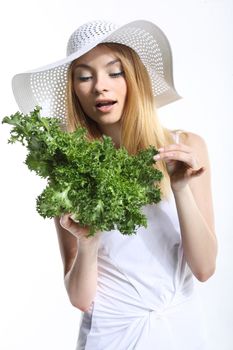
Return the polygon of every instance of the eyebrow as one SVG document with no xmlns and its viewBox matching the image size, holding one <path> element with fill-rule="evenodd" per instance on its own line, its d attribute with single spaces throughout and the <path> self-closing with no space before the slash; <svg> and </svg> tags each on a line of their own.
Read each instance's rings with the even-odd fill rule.
<svg viewBox="0 0 233 350">
<path fill-rule="evenodd" d="M 75 69 L 77 68 L 81 68 L 79 67 L 84 68 L 92 68 L 92 67 L 86 64 L 81 64 L 83 63 L 75 65 L 74 69 L 75 67 Z M 106 67 L 110 66 L 116 63 L 120 62 L 120 60 L 118 59 L 114 59 L 116 60 L 113 60 L 107 63 L 105 66 Z"/>
</svg>

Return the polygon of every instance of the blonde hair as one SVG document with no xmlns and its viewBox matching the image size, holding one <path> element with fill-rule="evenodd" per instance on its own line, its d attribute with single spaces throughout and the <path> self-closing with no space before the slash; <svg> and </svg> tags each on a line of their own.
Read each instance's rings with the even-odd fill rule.
<svg viewBox="0 0 233 350">
<path fill-rule="evenodd" d="M 122 44 L 112 43 L 98 44 L 107 47 L 113 51 L 116 56 L 121 62 L 127 86 L 127 95 L 124 109 L 122 117 L 121 142 L 121 146 L 124 146 L 130 154 L 136 154 L 139 150 L 148 148 L 151 145 L 157 149 L 174 141 L 173 140 L 170 131 L 162 126 L 156 114 L 155 100 L 149 75 L 141 60 L 134 50 Z M 97 124 L 85 114 L 75 94 L 73 87 L 73 69 L 75 61 L 73 61 L 70 66 L 68 72 L 67 99 L 68 118 L 67 131 L 74 131 L 78 126 L 82 126 L 86 127 L 88 131 L 88 135 L 91 139 L 96 138 L 101 138 L 102 136 Z M 170 191 L 170 183 L 165 162 L 161 161 L 156 163 L 156 167 L 163 172 L 164 176 L 160 185 L 163 196 L 166 197 Z"/>
</svg>

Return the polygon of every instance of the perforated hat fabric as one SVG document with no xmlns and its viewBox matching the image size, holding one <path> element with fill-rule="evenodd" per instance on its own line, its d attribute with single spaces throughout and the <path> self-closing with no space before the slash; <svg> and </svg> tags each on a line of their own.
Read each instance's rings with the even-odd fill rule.
<svg viewBox="0 0 233 350">
<path fill-rule="evenodd" d="M 66 95 L 67 77 L 68 68 L 71 62 L 89 51 L 100 43 L 111 42 L 127 45 L 137 52 L 148 72 L 150 77 L 157 107 L 163 106 L 180 98 L 174 86 L 172 67 L 172 55 L 170 45 L 164 33 L 154 24 L 148 21 L 139 20 L 134 21 L 122 26 L 103 21 L 94 21 L 86 23 L 77 29 L 70 37 L 67 46 L 67 54 L 66 58 L 48 65 L 23 73 L 15 75 L 12 80 L 12 86 L 14 95 L 17 103 L 20 109 L 23 113 L 28 113 L 33 110 L 36 105 L 42 106 L 42 115 L 60 118 L 62 123 L 65 124 L 67 113 L 66 103 L 67 103 Z"/>
</svg>

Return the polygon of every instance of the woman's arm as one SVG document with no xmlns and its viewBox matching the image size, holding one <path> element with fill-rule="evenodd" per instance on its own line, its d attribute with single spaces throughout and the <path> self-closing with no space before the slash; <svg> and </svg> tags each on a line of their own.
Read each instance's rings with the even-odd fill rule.
<svg viewBox="0 0 233 350">
<path fill-rule="evenodd" d="M 217 253 L 217 243 L 214 226 L 214 219 L 211 189 L 211 183 L 209 159 L 206 145 L 203 139 L 198 135 L 191 133 L 182 134 L 181 143 L 167 146 L 160 153 L 159 159 L 164 159 L 167 163 L 171 180 L 171 184 L 176 203 L 180 225 L 184 252 L 187 262 L 196 278 L 201 281 L 205 281 L 214 273 Z"/>
<path fill-rule="evenodd" d="M 88 231 L 88 229 L 81 228 L 80 226 L 72 221 L 68 215 L 64 215 L 61 219 L 57 217 L 55 219 L 55 223 L 58 236 L 59 245 L 64 268 L 64 282 L 70 300 L 73 305 L 82 311 L 88 310 L 95 296 L 97 284 L 97 257 L 99 242 L 99 232 L 93 237 L 85 237 Z"/>
</svg>

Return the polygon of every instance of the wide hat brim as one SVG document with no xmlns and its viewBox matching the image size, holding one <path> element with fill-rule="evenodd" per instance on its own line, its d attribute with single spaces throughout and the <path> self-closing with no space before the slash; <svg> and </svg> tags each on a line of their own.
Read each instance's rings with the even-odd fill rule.
<svg viewBox="0 0 233 350">
<path fill-rule="evenodd" d="M 168 104 L 182 98 L 177 92 L 174 85 L 173 77 L 172 54 L 169 42 L 167 38 L 160 28 L 151 22 L 142 20 L 137 20 L 121 26 L 108 28 L 106 32 L 102 29 L 95 36 L 91 36 L 90 40 L 73 52 L 69 52 L 66 58 L 36 69 L 15 75 L 12 80 L 12 87 L 15 98 L 20 110 L 24 113 L 28 113 L 33 110 L 36 105 L 41 106 L 43 115 L 47 116 L 60 118 L 62 123 L 65 123 L 67 111 L 66 104 L 66 92 L 68 67 L 72 61 L 82 56 L 100 43 L 109 42 L 113 42 L 123 44 L 128 46 L 135 50 L 141 59 L 147 70 L 151 79 L 152 87 L 155 98 L 155 103 L 157 108 Z M 96 24 L 96 28 L 100 22 L 91 22 Z M 102 28 L 105 22 L 101 22 Z"/>
</svg>

